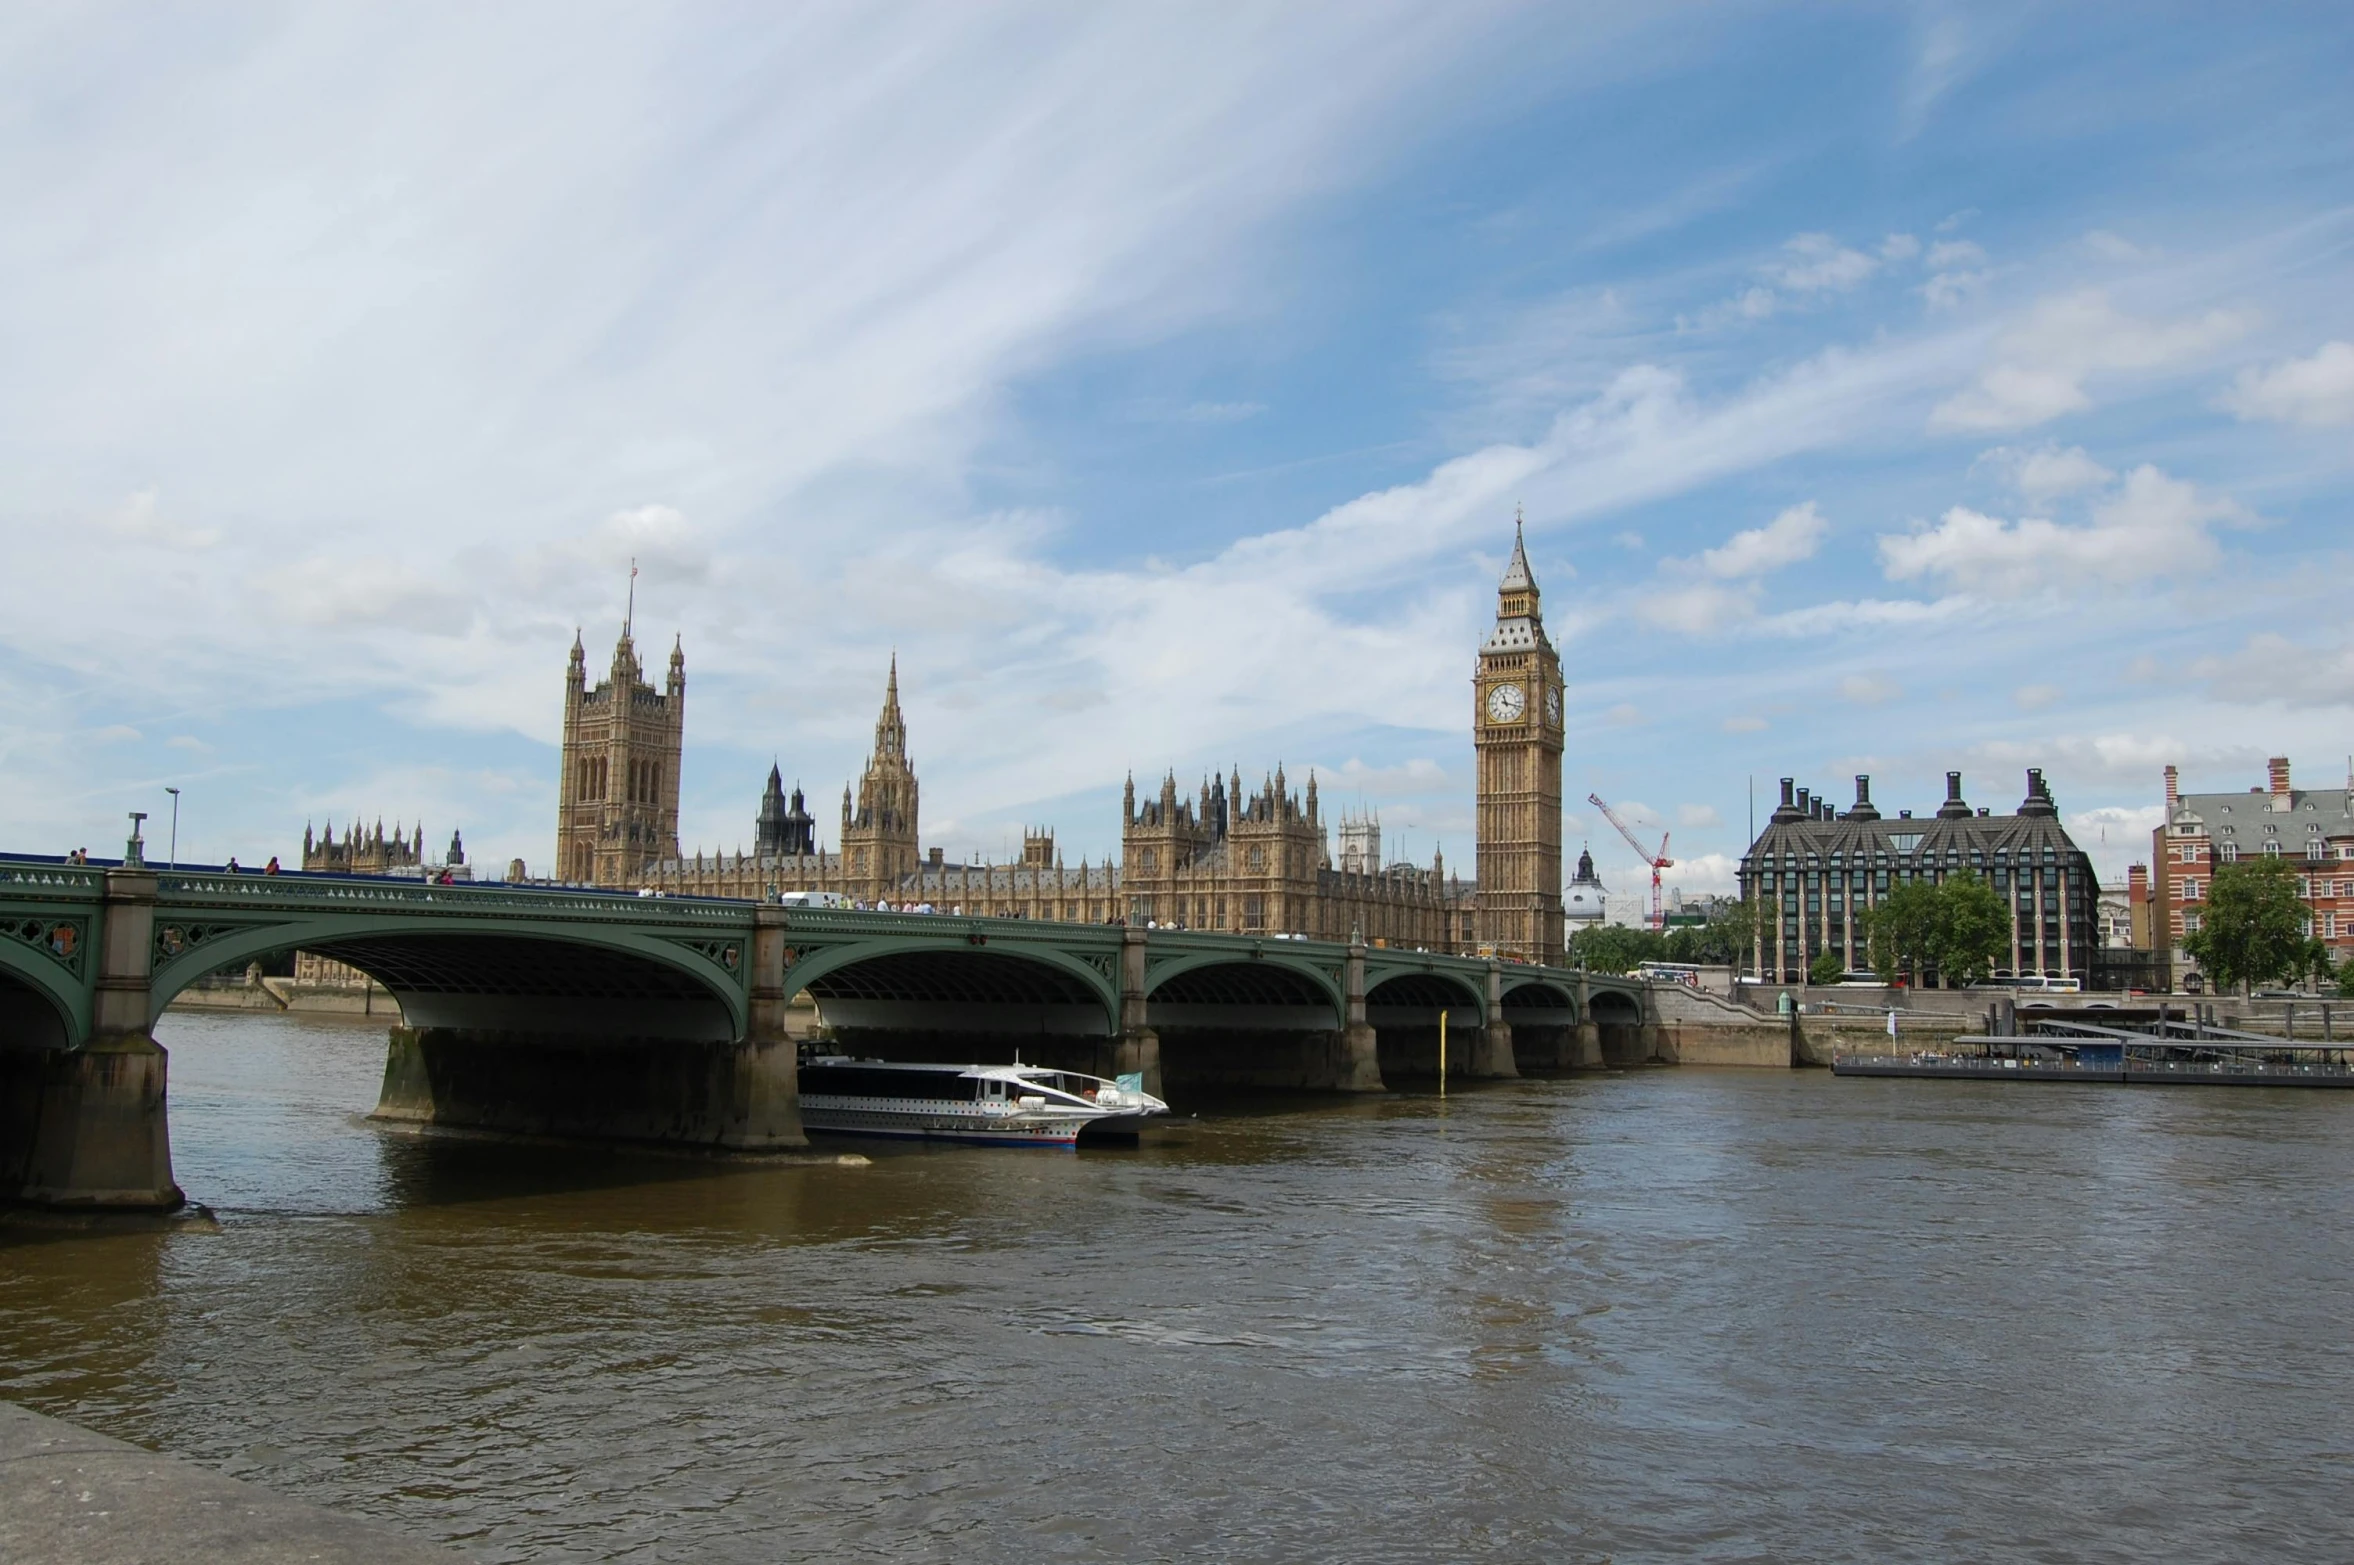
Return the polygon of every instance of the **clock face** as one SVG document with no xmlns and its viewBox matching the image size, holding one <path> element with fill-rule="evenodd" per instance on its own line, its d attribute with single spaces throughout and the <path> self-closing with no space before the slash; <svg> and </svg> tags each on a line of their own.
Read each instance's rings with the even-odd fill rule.
<svg viewBox="0 0 2354 1565">
<path fill-rule="evenodd" d="M 1518 683 L 1502 683 L 1490 690 L 1485 708 L 1491 720 L 1501 723 L 1518 721 L 1526 709 L 1525 694 Z"/>
<path fill-rule="evenodd" d="M 1545 709 L 1547 721 L 1551 726 L 1559 727 L 1562 720 L 1562 698 L 1559 688 L 1548 688 L 1545 695 Z"/>
</svg>

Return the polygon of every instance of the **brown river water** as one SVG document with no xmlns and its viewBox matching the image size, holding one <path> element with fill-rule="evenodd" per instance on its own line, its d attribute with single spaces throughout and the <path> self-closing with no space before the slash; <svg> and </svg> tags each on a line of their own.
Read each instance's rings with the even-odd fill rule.
<svg viewBox="0 0 2354 1565">
<path fill-rule="evenodd" d="M 2354 1094 L 1832 1079 L 1826 1073 L 1661 1071 L 1210 1110 L 1183 1143 L 1090 1151 L 874 1149 L 870 1166 L 759 1167 L 403 1137 L 367 1125 L 383 1058 L 381 1028 L 292 1018 L 168 1016 L 178 1177 L 222 1215 L 219 1233 L 0 1238 L 0 1396 L 495 1560 L 1729 1560 L 2344 1561 L 2354 1558 Z"/>
</svg>

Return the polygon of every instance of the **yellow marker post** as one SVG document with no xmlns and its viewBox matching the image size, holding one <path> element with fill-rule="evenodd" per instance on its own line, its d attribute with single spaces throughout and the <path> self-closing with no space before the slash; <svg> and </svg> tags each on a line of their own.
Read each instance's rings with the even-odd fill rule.
<svg viewBox="0 0 2354 1565">
<path fill-rule="evenodd" d="M 1439 1020 L 1438 1051 L 1439 1093 L 1443 1098 L 1446 1090 L 1448 1010 L 1442 1009 Z"/>
</svg>

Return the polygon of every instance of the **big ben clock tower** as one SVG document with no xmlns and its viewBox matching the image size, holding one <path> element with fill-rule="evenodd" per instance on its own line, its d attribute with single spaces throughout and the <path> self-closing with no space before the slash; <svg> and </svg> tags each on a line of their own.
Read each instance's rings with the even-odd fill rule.
<svg viewBox="0 0 2354 1565">
<path fill-rule="evenodd" d="M 1480 652 L 1475 679 L 1475 745 L 1477 760 L 1477 874 L 1480 941 L 1501 955 L 1558 965 L 1564 958 L 1562 887 L 1562 807 L 1563 707 L 1559 660 L 1543 629 L 1539 600 L 1516 518 L 1515 548 L 1501 581 L 1495 627 Z"/>
</svg>

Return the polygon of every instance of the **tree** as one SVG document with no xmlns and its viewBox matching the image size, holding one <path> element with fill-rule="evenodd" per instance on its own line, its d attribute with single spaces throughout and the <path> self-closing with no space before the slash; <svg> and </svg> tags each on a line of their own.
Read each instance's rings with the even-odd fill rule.
<svg viewBox="0 0 2354 1565">
<path fill-rule="evenodd" d="M 1674 959 L 1731 966 L 1737 971 L 1745 971 L 1753 964 L 1755 938 L 1760 928 L 1769 926 L 1776 909 L 1771 898 L 1758 901 L 1746 900 L 1728 904 L 1701 930 L 1677 930 L 1676 935 L 1690 940 L 1671 939 L 1671 947 L 1676 947 Z"/>
<path fill-rule="evenodd" d="M 1575 932 L 1568 941 L 1568 960 L 1570 965 L 1597 972 L 1629 973 L 1643 960 L 1663 960 L 1667 942 L 1659 935 L 1646 930 L 1616 925 L 1593 925 Z"/>
<path fill-rule="evenodd" d="M 2296 870 L 2287 859 L 2270 855 L 2217 866 L 2198 930 L 2184 939 L 2183 946 L 2218 992 L 2294 975 L 2306 965 L 2306 909 L 2298 894 Z"/>
<path fill-rule="evenodd" d="M 1966 986 L 1984 981 L 2009 944 L 2010 919 L 2002 898 L 1985 879 L 1973 871 L 1966 870 L 1948 877 L 1938 888 L 1935 961 L 1942 981 L 1949 986 Z"/>
<path fill-rule="evenodd" d="M 2001 898 L 1983 877 L 1965 869 L 1940 882 L 1917 880 L 1900 883 L 1862 918 L 1871 965 L 1890 984 L 1902 976 L 1917 984 L 1933 968 L 1948 987 L 1982 982 L 2009 941 L 2009 914 Z"/>
<path fill-rule="evenodd" d="M 1916 981 L 1935 962 L 1938 894 L 1936 885 L 1926 879 L 1898 882 L 1877 904 L 1861 916 L 1870 964 L 1884 981 L 1893 985 L 1901 979 Z"/>
<path fill-rule="evenodd" d="M 1826 951 L 1817 956 L 1810 965 L 1808 971 L 1808 983 L 1818 987 L 1836 986 L 1844 976 L 1845 968 L 1838 952 Z"/>
</svg>

